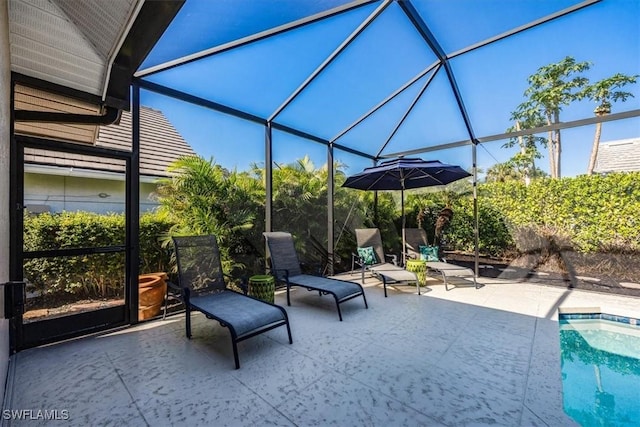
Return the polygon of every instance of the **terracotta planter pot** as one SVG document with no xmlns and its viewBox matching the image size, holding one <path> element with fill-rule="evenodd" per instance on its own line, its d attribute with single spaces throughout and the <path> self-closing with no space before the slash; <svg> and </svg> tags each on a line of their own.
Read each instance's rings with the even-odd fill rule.
<svg viewBox="0 0 640 427">
<path fill-rule="evenodd" d="M 147 274 L 139 276 L 139 315 L 138 313 L 139 320 L 145 320 L 157 316 L 161 311 L 166 293 L 167 281 L 168 277 L 166 273 L 159 272 L 157 273 Z"/>
</svg>

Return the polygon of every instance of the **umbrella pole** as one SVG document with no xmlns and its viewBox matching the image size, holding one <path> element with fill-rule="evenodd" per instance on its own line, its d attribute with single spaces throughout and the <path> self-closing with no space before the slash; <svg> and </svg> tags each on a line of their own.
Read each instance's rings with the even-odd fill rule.
<svg viewBox="0 0 640 427">
<path fill-rule="evenodd" d="M 402 223 L 402 249 L 401 247 L 402 255 L 402 266 L 406 266 L 406 261 L 405 240 L 405 235 L 404 231 L 406 227 L 405 209 L 404 202 L 404 189 L 402 189 L 401 192 L 401 201 Z"/>
<path fill-rule="evenodd" d="M 374 191 L 374 223 L 376 227 L 379 227 L 378 218 L 378 191 Z"/>
</svg>

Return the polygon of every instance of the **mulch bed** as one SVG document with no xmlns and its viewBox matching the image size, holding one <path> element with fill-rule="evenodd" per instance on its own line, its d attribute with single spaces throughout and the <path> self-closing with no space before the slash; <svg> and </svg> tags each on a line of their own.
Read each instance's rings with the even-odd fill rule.
<svg viewBox="0 0 640 427">
<path fill-rule="evenodd" d="M 623 295 L 636 296 L 640 297 L 640 289 L 626 288 L 619 283 L 633 283 L 640 284 L 640 257 L 632 254 L 583 254 L 567 251 L 558 256 L 543 256 L 539 254 L 524 255 L 513 259 L 503 259 L 487 257 L 479 257 L 479 276 L 484 277 L 490 277 L 548 285 L 571 289 L 578 289 Z M 473 254 L 454 252 L 446 252 L 447 260 L 473 269 L 475 265 L 475 258 Z"/>
</svg>

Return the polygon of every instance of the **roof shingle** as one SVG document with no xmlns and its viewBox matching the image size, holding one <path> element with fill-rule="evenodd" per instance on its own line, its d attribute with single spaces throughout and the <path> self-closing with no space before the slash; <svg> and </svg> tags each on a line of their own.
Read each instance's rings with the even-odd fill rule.
<svg viewBox="0 0 640 427">
<path fill-rule="evenodd" d="M 600 143 L 594 172 L 599 173 L 640 171 L 640 137 L 633 138 L 606 142 Z"/>
</svg>

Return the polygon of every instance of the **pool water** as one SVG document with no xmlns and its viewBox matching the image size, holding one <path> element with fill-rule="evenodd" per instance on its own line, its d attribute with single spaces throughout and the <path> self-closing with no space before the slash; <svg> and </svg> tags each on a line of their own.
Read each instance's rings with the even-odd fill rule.
<svg viewBox="0 0 640 427">
<path fill-rule="evenodd" d="M 570 417 L 583 426 L 640 426 L 640 325 L 626 324 L 598 319 L 560 319 L 561 364 L 564 410 Z"/>
</svg>

